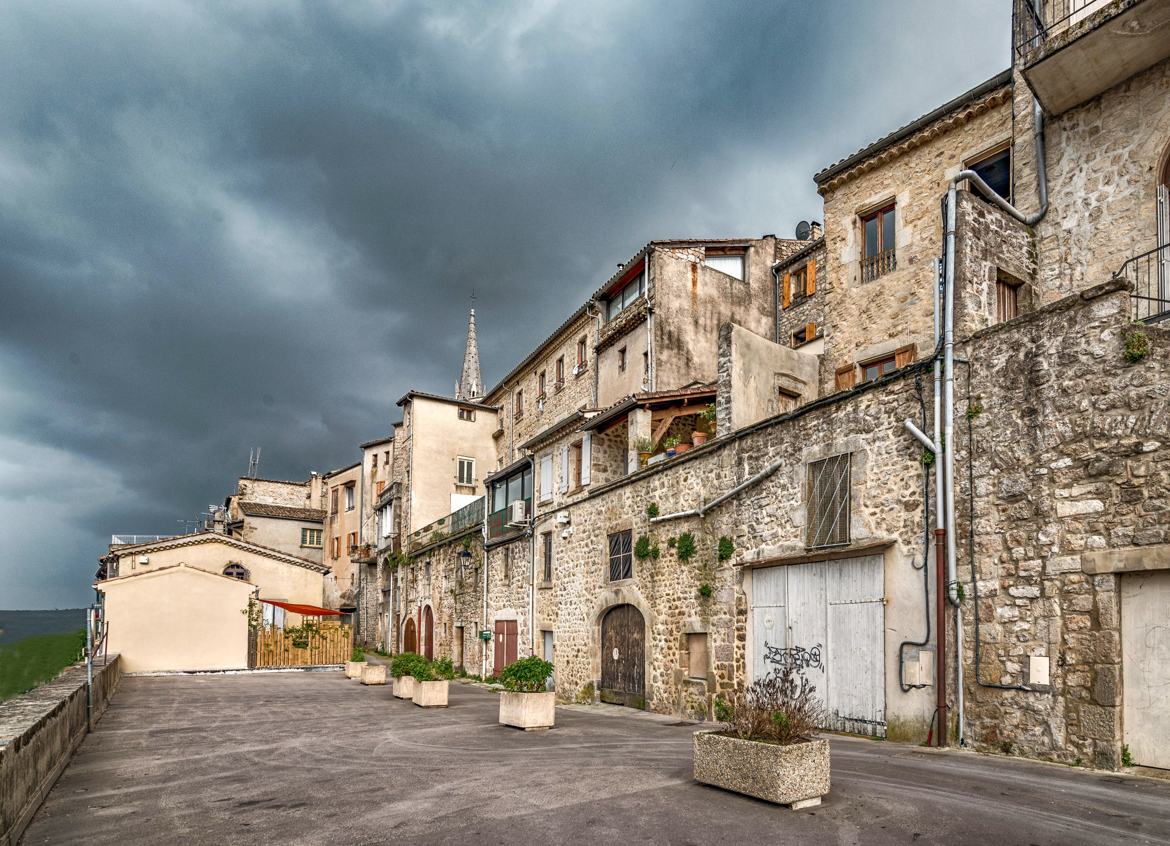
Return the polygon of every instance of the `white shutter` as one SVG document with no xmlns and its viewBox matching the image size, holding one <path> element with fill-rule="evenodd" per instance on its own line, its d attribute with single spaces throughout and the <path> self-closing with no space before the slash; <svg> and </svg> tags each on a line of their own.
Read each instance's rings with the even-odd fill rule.
<svg viewBox="0 0 1170 846">
<path fill-rule="evenodd" d="M 552 455 L 550 454 L 541 457 L 540 462 L 540 501 L 544 502 L 552 499 L 553 491 L 553 462 Z"/>
<path fill-rule="evenodd" d="M 581 447 L 581 461 L 580 478 L 582 486 L 589 484 L 590 480 L 591 452 L 591 432 L 584 432 Z"/>
<path fill-rule="evenodd" d="M 568 492 L 569 470 L 569 449 L 567 445 L 562 447 L 561 452 L 561 477 L 559 490 L 562 494 Z"/>
</svg>

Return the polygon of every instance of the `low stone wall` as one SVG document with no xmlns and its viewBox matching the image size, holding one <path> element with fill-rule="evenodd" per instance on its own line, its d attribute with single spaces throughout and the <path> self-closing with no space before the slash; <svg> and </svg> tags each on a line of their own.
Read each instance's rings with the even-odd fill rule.
<svg viewBox="0 0 1170 846">
<path fill-rule="evenodd" d="M 95 668 L 92 715 L 87 726 L 86 669 L 82 664 L 65 671 L 57 680 L 0 704 L 0 846 L 14 846 L 89 729 L 100 719 L 118 682 L 121 672 L 120 656 L 112 655 L 104 668 Z"/>
</svg>

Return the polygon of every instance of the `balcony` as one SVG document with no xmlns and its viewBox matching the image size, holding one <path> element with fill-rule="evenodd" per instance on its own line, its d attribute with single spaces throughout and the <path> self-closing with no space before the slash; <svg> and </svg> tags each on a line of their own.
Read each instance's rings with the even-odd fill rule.
<svg viewBox="0 0 1170 846">
<path fill-rule="evenodd" d="M 1128 282 L 1133 288 L 1131 294 L 1132 316 L 1135 321 L 1154 323 L 1170 319 L 1170 243 L 1128 260 L 1114 276 Z"/>
<path fill-rule="evenodd" d="M 490 513 L 487 519 L 487 538 L 489 542 L 501 540 L 521 535 L 525 527 L 510 525 L 508 521 L 510 506 Z M 532 500 L 530 496 L 524 500 L 526 505 L 525 514 L 531 514 Z"/>
<path fill-rule="evenodd" d="M 1027 82 L 1047 112 L 1054 116 L 1083 103 L 1170 56 L 1170 39 L 1165 34 L 1170 21 L 1170 0 L 1015 0 L 1013 41 L 1019 65 Z"/>
<path fill-rule="evenodd" d="M 896 269 L 897 263 L 895 249 L 889 249 L 871 256 L 864 257 L 861 262 L 862 283 L 868 283 Z"/>
</svg>

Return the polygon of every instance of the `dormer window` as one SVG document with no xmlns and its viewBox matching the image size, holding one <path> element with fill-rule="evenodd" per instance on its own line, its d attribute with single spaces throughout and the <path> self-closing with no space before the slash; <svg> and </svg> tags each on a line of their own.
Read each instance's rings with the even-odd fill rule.
<svg viewBox="0 0 1170 846">
<path fill-rule="evenodd" d="M 636 278 L 632 280 L 610 297 L 607 303 L 607 321 L 612 321 L 615 317 L 645 294 L 645 273 L 639 273 Z"/>
<path fill-rule="evenodd" d="M 710 247 L 705 248 L 704 265 L 741 281 L 745 279 L 745 251 L 743 247 Z"/>
</svg>

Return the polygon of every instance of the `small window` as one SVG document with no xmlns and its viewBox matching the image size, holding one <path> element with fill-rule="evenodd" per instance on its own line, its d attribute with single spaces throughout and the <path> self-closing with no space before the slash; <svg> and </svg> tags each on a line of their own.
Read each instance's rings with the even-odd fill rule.
<svg viewBox="0 0 1170 846">
<path fill-rule="evenodd" d="M 577 343 L 577 360 L 576 373 L 579 374 L 585 370 L 587 366 L 587 341 L 586 336 L 582 336 Z"/>
<path fill-rule="evenodd" d="M 618 368 L 619 372 L 625 372 L 627 360 L 627 347 L 623 347 L 618 350 Z"/>
<path fill-rule="evenodd" d="M 648 351 L 644 351 L 642 355 L 643 363 L 643 380 L 648 382 L 649 372 L 649 355 Z"/>
<path fill-rule="evenodd" d="M 372 455 L 371 466 L 371 470 L 376 473 L 378 466 L 378 457 L 376 453 Z"/>
<path fill-rule="evenodd" d="M 555 366 L 555 383 L 554 387 L 559 390 L 563 386 L 565 377 L 564 370 L 564 356 L 561 356 L 556 359 Z"/>
<path fill-rule="evenodd" d="M 540 474 L 539 478 L 540 488 L 539 496 L 541 502 L 547 502 L 552 500 L 553 496 L 553 456 L 549 454 L 541 457 L 540 462 Z"/>
<path fill-rule="evenodd" d="M 614 581 L 632 578 L 632 529 L 619 532 L 608 535 L 609 564 L 609 580 Z"/>
<path fill-rule="evenodd" d="M 457 483 L 461 485 L 466 485 L 470 486 L 475 484 L 475 462 L 473 458 L 459 457 L 457 460 L 458 465 L 457 472 Z"/>
<path fill-rule="evenodd" d="M 741 281 L 744 279 L 745 256 L 742 249 L 709 247 L 705 249 L 704 264 L 713 269 Z"/>
<path fill-rule="evenodd" d="M 810 548 L 815 548 L 848 544 L 850 540 L 849 526 L 850 516 L 850 453 L 842 453 L 820 461 L 810 463 L 808 469 L 807 506 L 807 543 Z"/>
<path fill-rule="evenodd" d="M 341 540 L 340 536 L 335 536 L 332 538 L 331 557 L 334 559 L 340 558 Z"/>
<path fill-rule="evenodd" d="M 996 319 L 998 323 L 1013 319 L 1019 315 L 1019 296 L 1021 285 L 999 277 L 996 283 Z"/>
<path fill-rule="evenodd" d="M 355 550 L 358 545 L 358 532 L 349 532 L 347 538 L 347 544 L 350 551 Z"/>
<path fill-rule="evenodd" d="M 331 505 L 330 510 L 332 514 L 336 514 L 338 512 L 339 496 L 339 489 L 335 486 L 331 491 Z"/>
<path fill-rule="evenodd" d="M 792 333 L 792 345 L 794 348 L 800 346 L 813 340 L 817 337 L 817 327 L 815 323 L 809 322 Z"/>
<path fill-rule="evenodd" d="M 868 282 L 896 269 L 895 230 L 895 205 L 891 204 L 883 208 L 865 215 L 861 217 L 862 239 L 862 282 Z"/>
<path fill-rule="evenodd" d="M 458 410 L 458 419 L 463 421 L 474 422 L 475 418 L 475 413 L 474 409 L 460 407 Z"/>
<path fill-rule="evenodd" d="M 515 394 L 514 405 L 514 418 L 519 418 L 523 416 L 524 409 L 523 394 L 523 390 L 517 390 Z"/>
<path fill-rule="evenodd" d="M 551 585 L 553 569 L 552 548 L 553 537 L 552 532 L 546 532 L 542 534 L 542 544 L 543 582 Z"/>
<path fill-rule="evenodd" d="M 863 382 L 867 382 L 874 381 L 882 376 L 894 371 L 897 367 L 895 354 L 861 364 L 863 374 Z"/>
<path fill-rule="evenodd" d="M 375 483 L 375 495 L 378 496 L 384 491 L 386 483 L 384 480 L 380 480 Z"/>
<path fill-rule="evenodd" d="M 707 679 L 709 670 L 708 645 L 708 633 L 688 633 L 686 636 L 688 665 L 686 669 L 689 678 L 696 679 Z"/>
<path fill-rule="evenodd" d="M 538 398 L 543 400 L 546 396 L 546 370 L 540 370 L 538 377 Z"/>
<path fill-rule="evenodd" d="M 346 511 L 350 511 L 354 509 L 355 505 L 355 488 L 352 483 L 345 487 L 345 493 Z"/>
<path fill-rule="evenodd" d="M 427 561 L 424 566 L 424 576 L 428 589 L 431 583 L 431 579 L 432 565 L 430 561 Z"/>
<path fill-rule="evenodd" d="M 1011 202 L 1011 155 L 1009 146 L 985 156 L 967 165 L 967 169 L 972 170 L 978 174 L 997 195 Z"/>
<path fill-rule="evenodd" d="M 569 450 L 569 464 L 570 486 L 571 490 L 576 490 L 582 486 L 582 473 L 583 441 L 578 441 L 570 445 Z"/>
<path fill-rule="evenodd" d="M 611 296 L 607 304 L 607 322 L 611 321 L 645 294 L 645 273 L 639 273 L 637 277 L 625 285 L 622 289 Z"/>
<path fill-rule="evenodd" d="M 383 465 L 388 466 L 390 462 L 390 454 L 389 450 L 383 452 Z"/>
<path fill-rule="evenodd" d="M 249 574 L 247 569 L 242 564 L 235 562 L 231 562 L 223 569 L 223 575 L 233 578 L 246 581 L 249 579 Z"/>
<path fill-rule="evenodd" d="M 301 528 L 301 546 L 305 547 L 320 548 L 322 545 L 322 540 L 323 530 L 307 528 Z"/>
</svg>

